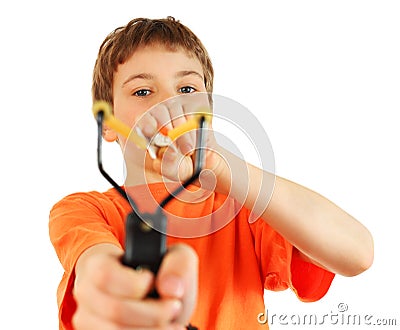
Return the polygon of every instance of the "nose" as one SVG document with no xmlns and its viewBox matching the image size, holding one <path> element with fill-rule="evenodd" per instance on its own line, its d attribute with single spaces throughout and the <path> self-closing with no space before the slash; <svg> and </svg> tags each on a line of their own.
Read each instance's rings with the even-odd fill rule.
<svg viewBox="0 0 400 330">
<path fill-rule="evenodd" d="M 177 91 L 173 90 L 164 90 L 157 93 L 159 94 L 157 99 L 158 103 L 160 103 L 170 99 L 179 95 L 179 93 Z"/>
</svg>

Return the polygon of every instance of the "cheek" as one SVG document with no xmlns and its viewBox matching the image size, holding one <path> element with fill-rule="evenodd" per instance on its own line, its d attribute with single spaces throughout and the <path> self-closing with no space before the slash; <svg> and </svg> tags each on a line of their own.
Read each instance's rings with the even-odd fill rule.
<svg viewBox="0 0 400 330">
<path fill-rule="evenodd" d="M 114 116 L 130 127 L 133 127 L 136 122 L 142 115 L 147 109 L 148 108 L 137 104 L 120 102 L 116 101 L 118 102 L 114 102 Z"/>
</svg>

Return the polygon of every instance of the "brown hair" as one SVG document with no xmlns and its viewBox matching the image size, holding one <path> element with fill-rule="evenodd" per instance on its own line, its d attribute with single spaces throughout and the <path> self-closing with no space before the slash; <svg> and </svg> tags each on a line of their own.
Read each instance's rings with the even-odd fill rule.
<svg viewBox="0 0 400 330">
<path fill-rule="evenodd" d="M 202 65 L 204 76 L 204 83 L 208 93 L 212 93 L 213 87 L 213 69 L 211 61 L 205 48 L 201 42 L 191 30 L 170 16 L 165 19 L 157 19 L 137 18 L 132 20 L 125 26 L 117 28 L 107 36 L 100 47 L 93 73 L 92 94 L 93 101 L 102 100 L 113 103 L 112 89 L 114 74 L 119 64 L 124 64 L 138 47 L 154 44 L 160 44 L 174 51 L 181 48 L 198 59 Z"/>
</svg>

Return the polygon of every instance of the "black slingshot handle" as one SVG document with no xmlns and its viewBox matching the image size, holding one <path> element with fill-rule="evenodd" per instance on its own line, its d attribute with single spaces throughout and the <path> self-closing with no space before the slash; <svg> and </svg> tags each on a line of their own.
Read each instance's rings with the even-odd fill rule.
<svg viewBox="0 0 400 330">
<path fill-rule="evenodd" d="M 139 215 L 135 212 L 131 212 L 126 219 L 126 228 L 125 251 L 121 261 L 123 265 L 136 269 L 147 269 L 156 275 L 158 271 L 163 258 L 166 252 L 166 235 L 162 232 L 165 232 L 166 220 L 165 216 L 163 212 L 158 212 L 154 214 L 144 213 Z M 151 297 L 156 298 L 159 296 L 155 290 L 148 295 Z"/>
</svg>

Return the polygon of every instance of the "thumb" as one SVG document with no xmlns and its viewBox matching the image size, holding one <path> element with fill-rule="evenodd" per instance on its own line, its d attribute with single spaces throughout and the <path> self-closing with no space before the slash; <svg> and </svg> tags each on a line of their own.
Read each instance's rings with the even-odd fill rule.
<svg viewBox="0 0 400 330">
<path fill-rule="evenodd" d="M 177 322 L 184 324 L 188 323 L 195 307 L 197 298 L 198 278 L 198 258 L 196 253 L 190 246 L 183 244 L 178 244 L 171 247 L 170 248 L 164 258 L 159 270 L 156 281 L 156 288 L 161 298 L 173 298 L 181 300 L 182 304 L 182 312 L 176 319 Z"/>
</svg>

